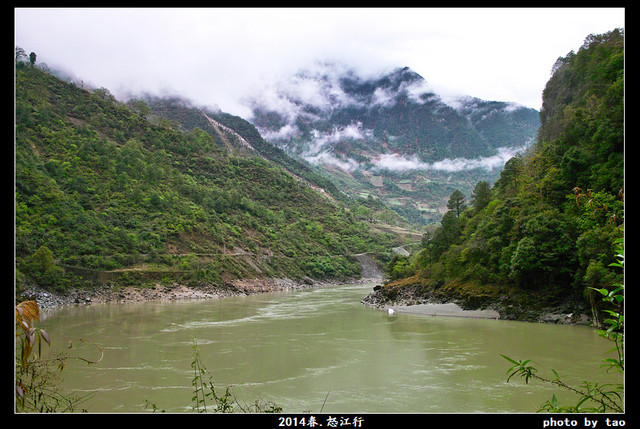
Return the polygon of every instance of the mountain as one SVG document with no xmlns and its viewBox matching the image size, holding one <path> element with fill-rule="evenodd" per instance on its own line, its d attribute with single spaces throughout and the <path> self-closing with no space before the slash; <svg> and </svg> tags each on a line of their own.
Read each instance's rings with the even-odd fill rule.
<svg viewBox="0 0 640 429">
<path fill-rule="evenodd" d="M 269 159 L 280 154 L 274 147 L 260 141 L 254 127 L 229 115 L 219 114 L 214 118 L 196 111 L 182 111 L 184 119 L 203 120 L 214 131 L 210 134 L 197 126 L 185 131 L 166 118 L 154 117 L 149 107 L 135 99 L 127 105 L 116 100 L 106 88 L 89 90 L 61 80 L 29 63 L 16 63 L 15 136 L 15 250 L 18 285 L 27 282 L 59 289 L 78 284 L 73 272 L 125 273 L 124 279 L 136 285 L 150 276 L 157 282 L 179 281 L 185 284 L 221 284 L 236 278 L 277 277 L 325 279 L 359 275 L 360 265 L 355 255 L 370 251 L 383 261 L 399 242 L 394 236 L 371 226 L 365 216 L 374 206 L 345 205 L 300 176 L 307 174 L 302 167 L 296 176 Z M 226 146 L 239 145 L 264 156 L 239 156 Z"/>
<path fill-rule="evenodd" d="M 445 198 L 458 187 L 469 196 L 473 185 L 480 180 L 494 181 L 504 162 L 534 140 L 539 124 L 539 115 L 536 110 L 505 102 L 485 101 L 469 96 L 446 102 L 430 88 L 426 80 L 406 66 L 377 77 L 361 77 L 354 71 L 336 64 L 321 64 L 317 69 L 301 71 L 288 80 L 266 88 L 248 101 L 253 113 L 249 120 L 256 126 L 263 138 L 295 158 L 307 161 L 337 184 L 339 188 L 353 195 L 380 197 L 387 204 L 417 223 L 438 222 L 446 203 Z"/>
<path fill-rule="evenodd" d="M 396 296 L 417 302 L 430 299 L 458 300 L 466 306 L 476 308 L 490 305 L 500 307 L 501 317 L 539 321 L 542 307 L 547 312 L 610 318 L 597 312 L 602 308 L 600 293 L 615 290 L 625 279 L 617 261 L 619 240 L 624 239 L 625 129 L 625 101 L 624 32 L 617 29 L 604 34 L 588 36 L 579 50 L 558 59 L 544 90 L 540 133 L 529 151 L 509 160 L 491 189 L 474 188 L 475 198 L 467 208 L 445 212 L 441 225 L 424 243 L 425 247 L 410 260 L 397 258 L 388 265 L 389 274 L 396 280 L 382 289 L 378 297 L 387 306 Z"/>
</svg>

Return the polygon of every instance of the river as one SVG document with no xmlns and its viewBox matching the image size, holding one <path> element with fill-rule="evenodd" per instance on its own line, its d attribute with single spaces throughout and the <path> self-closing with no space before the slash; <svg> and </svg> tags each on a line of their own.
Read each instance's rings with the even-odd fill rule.
<svg viewBox="0 0 640 429">
<path fill-rule="evenodd" d="M 74 349 L 65 349 L 69 340 L 83 338 L 96 342 L 104 349 L 104 359 L 94 366 L 70 358 L 62 374 L 64 390 L 92 395 L 81 407 L 90 412 L 150 412 L 147 401 L 168 412 L 192 412 L 192 346 L 197 343 L 202 361 L 221 395 L 227 385 L 239 401 L 250 404 L 258 398 L 281 406 L 286 413 L 318 412 L 401 413 L 532 413 L 554 393 L 574 404 L 575 396 L 534 380 L 527 385 L 519 378 L 506 382 L 506 372 L 510 365 L 500 354 L 517 359 L 532 359 L 541 376 L 551 376 L 551 367 L 569 384 L 578 385 L 583 381 L 618 382 L 619 378 L 599 368 L 612 344 L 598 336 L 594 329 L 582 326 L 539 324 L 499 320 L 421 315 L 398 313 L 392 315 L 361 305 L 360 300 L 373 289 L 374 284 L 354 284 L 333 287 L 206 300 L 166 301 L 69 307 L 45 312 L 40 325 L 52 338 L 52 351 L 61 350 L 95 359 L 100 354 L 87 343 L 74 342 Z"/>
</svg>

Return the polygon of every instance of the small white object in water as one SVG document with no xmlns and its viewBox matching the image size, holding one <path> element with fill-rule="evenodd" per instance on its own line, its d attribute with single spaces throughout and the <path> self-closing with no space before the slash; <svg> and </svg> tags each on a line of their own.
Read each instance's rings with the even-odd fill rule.
<svg viewBox="0 0 640 429">
<path fill-rule="evenodd" d="M 389 308 L 388 311 L 388 315 L 392 315 L 396 312 L 391 308 Z"/>
</svg>

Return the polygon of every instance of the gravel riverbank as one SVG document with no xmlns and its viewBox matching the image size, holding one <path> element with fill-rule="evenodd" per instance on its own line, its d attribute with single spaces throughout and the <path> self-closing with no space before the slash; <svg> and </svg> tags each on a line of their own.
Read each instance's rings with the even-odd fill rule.
<svg viewBox="0 0 640 429">
<path fill-rule="evenodd" d="M 174 300 L 211 299 L 235 296 L 249 295 L 259 293 L 327 287 L 348 283 L 374 283 L 379 279 L 350 279 L 319 282 L 309 278 L 298 280 L 284 279 L 252 279 L 238 280 L 219 285 L 206 285 L 194 287 L 190 287 L 178 284 L 162 285 L 158 284 L 150 287 L 116 287 L 110 284 L 106 284 L 88 289 L 76 289 L 63 293 L 56 293 L 34 286 L 27 286 L 22 293 L 22 298 L 36 301 L 41 309 L 51 309 L 76 305 L 92 305 L 110 303 L 140 302 L 154 300 Z"/>
<path fill-rule="evenodd" d="M 430 303 L 407 306 L 405 305 L 395 305 L 387 307 L 396 313 L 415 314 L 425 316 L 437 316 L 456 317 L 471 318 L 494 319 L 499 319 L 500 315 L 497 311 L 485 309 L 486 310 L 466 310 L 454 303 L 446 303 L 442 304 Z"/>
</svg>

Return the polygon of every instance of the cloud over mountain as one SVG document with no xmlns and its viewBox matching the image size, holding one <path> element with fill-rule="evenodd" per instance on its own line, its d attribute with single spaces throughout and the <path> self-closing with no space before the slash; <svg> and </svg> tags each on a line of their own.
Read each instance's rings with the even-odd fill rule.
<svg viewBox="0 0 640 429">
<path fill-rule="evenodd" d="M 441 98 L 425 79 L 407 67 L 395 69 L 364 77 L 343 64 L 324 62 L 303 70 L 286 79 L 274 83 L 245 101 L 252 109 L 250 119 L 266 139 L 290 153 L 315 164 L 329 164 L 350 172 L 360 168 L 391 171 L 428 170 L 452 172 L 482 168 L 488 170 L 500 168 L 507 159 L 527 145 L 533 138 L 537 125 L 537 111 L 509 102 L 488 102 L 471 97 Z"/>
</svg>

